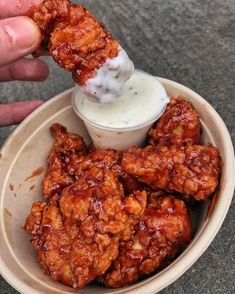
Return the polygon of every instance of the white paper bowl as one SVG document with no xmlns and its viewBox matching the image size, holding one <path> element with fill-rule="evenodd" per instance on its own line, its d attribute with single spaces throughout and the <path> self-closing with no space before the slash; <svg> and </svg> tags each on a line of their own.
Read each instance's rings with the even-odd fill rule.
<svg viewBox="0 0 235 294">
<path fill-rule="evenodd" d="M 197 94 L 184 86 L 168 80 L 159 78 L 167 90 L 168 95 L 184 95 L 192 102 L 200 114 L 203 127 L 203 137 L 204 143 L 210 142 L 219 148 L 223 162 L 223 166 L 220 187 L 210 204 L 208 209 L 208 202 L 202 203 L 199 209 L 193 217 L 196 233 L 193 240 L 186 250 L 172 263 L 161 272 L 131 286 L 119 289 L 108 289 L 98 286 L 90 285 L 83 289 L 74 289 L 64 286 L 57 282 L 52 281 L 49 276 L 44 274 L 35 258 L 35 253 L 30 243 L 29 238 L 22 227 L 30 210 L 32 203 L 41 199 L 41 183 L 46 167 L 46 159 L 53 142 L 52 138 L 49 133 L 49 127 L 54 122 L 59 122 L 66 126 L 69 131 L 76 132 L 83 136 L 88 143 L 89 138 L 82 122 L 73 111 L 70 101 L 71 90 L 62 93 L 43 105 L 25 120 L 14 132 L 7 141 L 2 149 L 0 157 L 0 185 L 1 189 L 0 202 L 0 272 L 7 281 L 20 292 L 29 294 L 38 293 L 42 294 L 77 293 L 85 294 L 126 293 L 141 294 L 156 293 L 177 279 L 200 257 L 210 244 L 221 226 L 229 208 L 233 196 L 235 172 L 233 148 L 229 134 L 225 125 L 212 106 Z M 34 171 L 35 176 L 30 178 Z"/>
</svg>

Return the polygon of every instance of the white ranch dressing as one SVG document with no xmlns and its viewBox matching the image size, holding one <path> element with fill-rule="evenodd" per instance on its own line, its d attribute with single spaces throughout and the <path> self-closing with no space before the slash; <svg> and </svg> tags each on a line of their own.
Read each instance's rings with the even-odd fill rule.
<svg viewBox="0 0 235 294">
<path fill-rule="evenodd" d="M 127 81 L 132 75 L 134 72 L 134 64 L 129 58 L 126 52 L 120 47 L 119 48 L 118 56 L 112 59 L 107 59 L 105 63 L 97 70 L 95 77 L 91 78 L 86 82 L 85 86 L 80 88 L 89 95 L 89 99 L 101 103 L 111 103 L 114 101 L 122 94 L 124 86 Z"/>
<path fill-rule="evenodd" d="M 123 94 L 111 104 L 107 104 L 95 103 L 87 99 L 87 95 L 80 92 L 75 99 L 75 106 L 78 112 L 88 121 L 98 126 L 110 128 L 132 128 L 138 126 L 144 125 L 150 122 L 158 119 L 165 109 L 169 101 L 166 91 L 159 81 L 154 77 L 143 72 L 135 71 L 134 75 L 128 80 L 124 87 Z"/>
</svg>

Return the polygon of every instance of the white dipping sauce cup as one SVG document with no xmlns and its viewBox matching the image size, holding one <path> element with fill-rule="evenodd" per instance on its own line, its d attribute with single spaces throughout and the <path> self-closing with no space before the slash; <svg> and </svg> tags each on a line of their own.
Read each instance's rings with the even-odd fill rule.
<svg viewBox="0 0 235 294">
<path fill-rule="evenodd" d="M 87 117 L 82 110 L 82 107 L 79 107 L 79 102 L 83 101 L 88 99 L 87 94 L 82 91 L 79 87 L 75 87 L 73 91 L 72 98 L 72 103 L 74 110 L 78 116 L 82 119 L 93 142 L 96 148 L 102 149 L 106 149 L 125 150 L 133 146 L 137 146 L 141 147 L 145 143 L 148 132 L 154 123 L 163 113 L 169 101 L 167 94 L 164 88 L 158 80 L 151 76 L 159 89 L 159 95 L 155 95 L 159 102 L 160 107 L 156 107 L 156 114 L 153 109 L 154 114 L 150 119 L 149 117 L 145 120 L 141 119 L 141 123 L 138 123 L 135 125 L 118 127 L 114 126 L 109 126 L 99 123 L 95 121 L 94 117 Z M 141 71 L 136 71 L 136 75 L 146 76 L 150 76 L 149 74 Z M 138 113 L 143 118 L 144 110 L 143 113 Z M 143 94 L 143 99 L 142 103 L 144 103 L 145 98 Z M 116 107 L 112 103 L 111 107 Z M 112 119 L 112 115 L 110 115 L 110 119 Z M 128 119 L 128 113 L 126 118 Z M 99 111 L 99 108 L 96 109 Z"/>
</svg>

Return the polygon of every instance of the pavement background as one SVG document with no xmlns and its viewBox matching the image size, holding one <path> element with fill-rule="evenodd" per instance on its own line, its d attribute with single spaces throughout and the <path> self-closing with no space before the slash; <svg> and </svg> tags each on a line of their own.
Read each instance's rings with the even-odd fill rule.
<svg viewBox="0 0 235 294">
<path fill-rule="evenodd" d="M 224 120 L 235 144 L 235 97 L 234 93 L 235 79 L 235 0 L 150 0 L 85 0 L 79 2 L 92 10 L 99 19 L 103 21 L 127 51 L 138 68 L 159 76 L 168 78 L 183 84 L 194 90 L 211 103 Z M 235 292 L 235 201 L 234 199 L 230 209 L 222 227 L 212 244 L 203 256 L 177 281 L 161 292 L 163 294 L 181 294 L 185 293 L 196 294 L 218 293 L 225 294 Z M 50 64 L 51 75 L 47 81 L 42 83 L 22 82 L 1 83 L 0 88 L 0 103 L 37 98 L 48 99 L 74 85 L 70 75 L 62 70 L 48 58 L 46 58 Z M 0 277 L 0 294 L 8 293 L 13 294 L 18 293 Z M 12 131 L 14 127 L 0 129 L 0 143 L 1 145 Z"/>
</svg>

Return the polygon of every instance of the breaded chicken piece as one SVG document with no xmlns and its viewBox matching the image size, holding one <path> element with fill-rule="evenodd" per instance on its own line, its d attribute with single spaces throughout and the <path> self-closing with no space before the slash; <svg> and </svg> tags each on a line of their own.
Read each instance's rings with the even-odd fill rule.
<svg viewBox="0 0 235 294">
<path fill-rule="evenodd" d="M 74 273 L 73 275 L 70 264 L 70 258 L 72 247 L 72 241 L 65 229 L 63 223 L 63 218 L 60 211 L 57 197 L 53 197 L 51 202 L 48 204 L 44 202 L 38 202 L 33 204 L 30 214 L 26 220 L 24 228 L 28 234 L 32 237 L 31 242 L 37 253 L 37 258 L 43 271 L 51 276 L 53 280 L 59 281 L 64 284 L 73 286 Z"/>
<path fill-rule="evenodd" d="M 147 201 L 147 195 L 145 191 L 139 191 L 125 198 L 122 186 L 112 171 L 108 169 L 103 169 L 93 168 L 72 185 L 64 189 L 61 197 L 57 196 L 53 197 L 48 204 L 40 202 L 34 204 L 30 214 L 27 219 L 25 225 L 25 229 L 32 237 L 31 241 L 37 252 L 37 257 L 43 270 L 50 275 L 53 279 L 76 288 L 81 288 L 99 276 L 104 274 L 118 255 L 119 240 L 129 240 L 134 227 L 139 221 L 144 212 Z"/>
<path fill-rule="evenodd" d="M 149 146 L 144 149 L 134 147 L 123 154 L 122 165 L 123 170 L 131 175 L 136 177 L 137 180 L 146 184 L 155 189 L 161 189 L 167 191 L 173 191 L 181 193 L 185 196 L 192 197 L 197 200 L 203 200 L 210 196 L 216 189 L 218 185 L 221 167 L 219 152 L 217 148 L 210 146 L 189 145 L 180 147 L 174 146 L 161 148 L 157 147 Z"/>
<path fill-rule="evenodd" d="M 170 102 L 167 107 L 165 112 L 160 118 L 155 125 L 149 132 L 149 144 L 155 146 L 159 144 L 162 146 L 165 146 L 190 144 L 194 145 L 199 143 L 201 127 L 199 114 L 190 102 L 186 101 L 183 96 L 178 96 L 177 98 L 173 97 L 170 98 Z"/>
<path fill-rule="evenodd" d="M 107 286 L 117 288 L 127 286 L 144 277 L 163 268 L 178 254 L 187 246 L 191 239 L 191 222 L 189 214 L 183 201 L 170 196 L 166 196 L 162 197 L 157 197 L 153 205 L 149 205 L 145 211 L 144 215 L 138 225 L 136 226 L 132 237 L 129 241 L 121 243 L 119 255 L 105 275 L 99 277 L 99 281 L 103 283 Z"/>
<path fill-rule="evenodd" d="M 132 176 L 123 171 L 121 165 L 121 161 L 123 152 L 111 150 L 98 150 L 93 148 L 91 152 L 77 165 L 77 169 L 75 170 L 75 174 L 78 178 L 86 172 L 95 167 L 98 168 L 110 168 L 118 178 L 122 184 L 124 188 L 124 190 L 127 195 L 132 193 L 137 190 L 143 190 L 143 185 L 139 182 Z"/>
<path fill-rule="evenodd" d="M 73 77 L 76 83 L 80 85 L 84 85 L 86 81 L 95 75 L 96 69 L 100 67 L 109 58 L 115 58 L 118 54 L 119 45 L 116 40 L 112 39 L 111 35 L 105 28 L 103 24 L 96 20 L 94 16 L 89 11 L 77 4 L 76 5 L 67 0 L 45 0 L 34 14 L 33 19 L 40 28 L 42 33 L 43 38 L 42 47 L 36 53 L 36 55 L 41 55 L 45 51 L 49 51 L 49 53 L 58 64 L 63 68 L 73 73 Z"/>
<path fill-rule="evenodd" d="M 76 176 L 79 177 L 91 169 L 95 167 L 96 168 L 102 169 L 107 168 L 112 170 L 115 174 L 115 175 L 119 176 L 121 172 L 120 169 L 121 169 L 120 164 L 120 152 L 115 151 L 111 150 L 100 150 L 93 148 L 90 152 L 84 159 L 83 161 L 79 163 L 76 170 L 75 171 Z"/>
<path fill-rule="evenodd" d="M 57 123 L 52 125 L 50 129 L 51 132 L 56 141 L 48 157 L 48 169 L 45 178 L 42 183 L 43 189 L 43 195 L 45 199 L 49 199 L 56 194 L 60 195 L 64 188 L 72 184 L 76 180 L 73 173 L 76 168 L 76 164 L 83 160 L 86 150 L 86 146 L 82 138 L 78 135 L 68 133 L 66 128 L 61 125 Z"/>
</svg>

